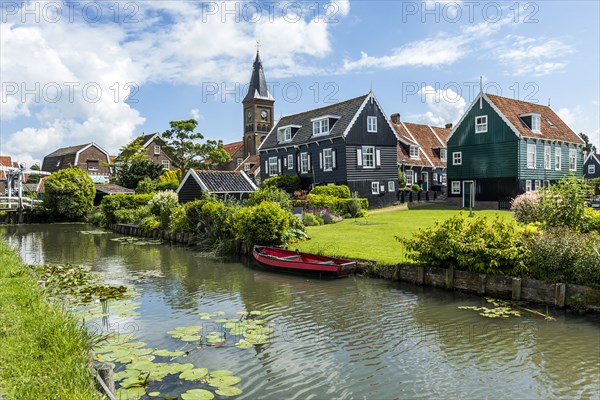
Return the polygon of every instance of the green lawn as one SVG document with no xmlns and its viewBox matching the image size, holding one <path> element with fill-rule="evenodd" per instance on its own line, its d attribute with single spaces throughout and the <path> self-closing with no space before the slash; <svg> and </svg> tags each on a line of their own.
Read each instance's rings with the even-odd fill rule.
<svg viewBox="0 0 600 400">
<path fill-rule="evenodd" d="M 456 207 L 433 205 L 428 205 L 410 210 L 401 210 L 372 214 L 366 219 L 348 219 L 336 224 L 307 227 L 307 232 L 312 240 L 293 244 L 290 248 L 308 252 L 370 260 L 376 260 L 381 263 L 388 264 L 395 264 L 406 261 L 404 248 L 396 241 L 394 236 L 409 237 L 422 228 L 432 226 L 435 221 L 442 221 L 462 210 Z M 507 211 L 482 210 L 473 212 L 477 216 L 486 216 L 493 218 L 497 215 L 504 219 L 512 219 L 512 213 Z"/>
</svg>

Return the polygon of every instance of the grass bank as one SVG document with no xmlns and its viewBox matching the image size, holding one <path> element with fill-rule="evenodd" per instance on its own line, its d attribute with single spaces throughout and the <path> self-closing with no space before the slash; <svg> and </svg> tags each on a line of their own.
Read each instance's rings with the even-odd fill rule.
<svg viewBox="0 0 600 400">
<path fill-rule="evenodd" d="M 12 248 L 0 239 L 0 393 L 7 399 L 100 399 L 100 395 L 95 389 L 92 375 L 87 366 L 88 361 L 87 354 L 91 339 L 86 330 L 82 329 L 73 316 L 56 303 L 47 301 L 43 291 L 37 284 L 37 278 L 30 268 L 23 264 Z"/>
<path fill-rule="evenodd" d="M 409 237 L 420 229 L 431 226 L 437 221 L 442 221 L 462 211 L 456 207 L 437 205 L 429 205 L 411 209 L 397 210 L 372 214 L 365 219 L 346 219 L 336 224 L 307 227 L 307 232 L 311 240 L 292 244 L 290 248 L 302 251 L 377 261 L 384 264 L 395 264 L 408 261 L 404 247 L 396 240 L 394 236 Z M 507 211 L 480 210 L 473 213 L 478 216 L 487 216 L 493 219 L 496 215 L 503 219 L 512 219 L 512 213 Z"/>
</svg>

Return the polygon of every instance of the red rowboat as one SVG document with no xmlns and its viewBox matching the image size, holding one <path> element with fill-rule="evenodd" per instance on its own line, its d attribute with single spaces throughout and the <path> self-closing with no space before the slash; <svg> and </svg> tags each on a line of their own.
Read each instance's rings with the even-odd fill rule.
<svg viewBox="0 0 600 400">
<path fill-rule="evenodd" d="M 270 267 L 278 269 L 299 272 L 317 272 L 335 276 L 345 276 L 353 273 L 356 267 L 355 261 L 339 258 L 322 256 L 308 253 L 303 253 L 275 247 L 259 246 L 254 246 L 253 251 L 254 258 L 259 262 Z"/>
</svg>

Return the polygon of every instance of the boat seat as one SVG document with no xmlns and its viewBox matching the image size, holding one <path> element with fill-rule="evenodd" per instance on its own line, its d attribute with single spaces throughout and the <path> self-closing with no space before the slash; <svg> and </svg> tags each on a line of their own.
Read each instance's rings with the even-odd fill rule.
<svg viewBox="0 0 600 400">
<path fill-rule="evenodd" d="M 289 260 L 300 257 L 302 256 L 299 254 L 294 254 L 296 255 L 292 255 L 283 257 L 278 257 L 281 259 L 285 260 Z"/>
<path fill-rule="evenodd" d="M 331 261 L 325 261 L 319 262 L 319 264 L 324 265 L 335 265 L 335 262 L 330 260 Z"/>
</svg>

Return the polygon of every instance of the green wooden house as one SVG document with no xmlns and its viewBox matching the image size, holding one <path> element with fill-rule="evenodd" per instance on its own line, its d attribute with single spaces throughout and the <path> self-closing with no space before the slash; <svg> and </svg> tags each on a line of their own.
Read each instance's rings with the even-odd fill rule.
<svg viewBox="0 0 600 400">
<path fill-rule="evenodd" d="M 464 207 L 507 208 L 510 200 L 518 195 L 556 182 L 563 176 L 570 173 L 581 176 L 583 163 L 583 141 L 554 111 L 551 107 L 507 98 L 481 92 L 448 137 L 448 195 Z"/>
</svg>

